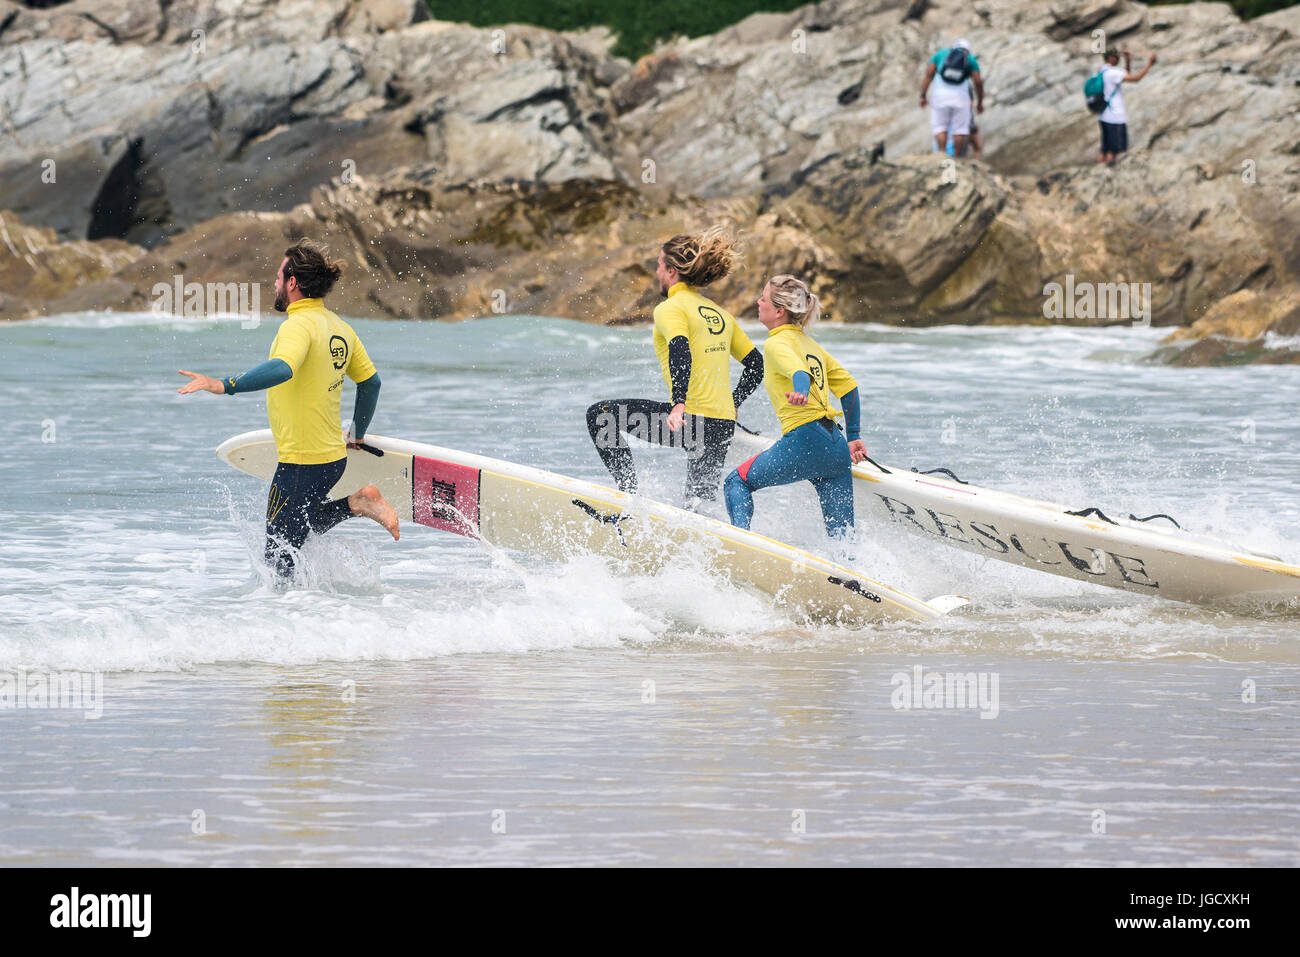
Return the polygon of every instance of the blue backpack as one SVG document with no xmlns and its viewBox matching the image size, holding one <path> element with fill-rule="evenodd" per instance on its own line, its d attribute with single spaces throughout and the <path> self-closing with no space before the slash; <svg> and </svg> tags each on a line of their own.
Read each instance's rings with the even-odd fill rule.
<svg viewBox="0 0 1300 957">
<path fill-rule="evenodd" d="M 1103 71 L 1100 71 L 1086 80 L 1083 89 L 1087 109 L 1094 114 L 1099 114 L 1105 111 L 1114 95 L 1109 99 L 1104 96 L 1104 86 Z M 1116 94 L 1120 86 L 1116 85 Z"/>
</svg>

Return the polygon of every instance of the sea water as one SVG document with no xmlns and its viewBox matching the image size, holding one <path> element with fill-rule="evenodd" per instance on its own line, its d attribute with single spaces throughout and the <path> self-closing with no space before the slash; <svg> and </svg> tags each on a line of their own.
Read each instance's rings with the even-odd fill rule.
<svg viewBox="0 0 1300 957">
<path fill-rule="evenodd" d="M 229 435 L 266 426 L 264 396 L 176 395 L 180 369 L 235 375 L 265 358 L 278 316 L 251 322 L 84 312 L 0 326 L 7 378 L 0 390 L 0 682 L 0 864 L 377 865 L 437 864 L 1294 865 L 1300 862 L 1300 617 L 1247 615 L 1167 602 L 1008 566 L 887 527 L 862 527 L 843 559 L 873 578 L 923 598 L 957 591 L 973 606 L 936 623 L 890 622 L 855 629 L 807 621 L 763 596 L 709 578 L 691 554 L 657 575 L 627 575 L 588 555 L 555 565 L 412 525 L 395 544 L 372 522 L 353 520 L 306 547 L 306 587 L 277 593 L 258 572 L 266 485 L 219 463 L 212 450 Z M 825 326 L 816 335 L 861 383 L 865 442 L 875 460 L 903 467 L 948 467 L 967 481 L 1115 514 L 1169 512 L 1185 526 L 1300 561 L 1300 367 L 1178 369 L 1141 362 L 1163 333 L 1143 328 Z M 584 409 L 597 398 L 665 395 L 646 328 L 599 328 L 560 319 L 506 316 L 460 323 L 356 321 L 384 382 L 373 432 L 484 454 L 609 484 L 585 430 Z M 818 551 L 829 551 L 812 492 L 795 488 L 757 492 L 755 530 Z M 643 493 L 676 503 L 685 473 L 679 451 L 636 447 Z M 761 389 L 740 411 L 745 426 L 775 435 L 776 420 Z M 76 701 L 47 689 L 81 678 Z"/>
</svg>

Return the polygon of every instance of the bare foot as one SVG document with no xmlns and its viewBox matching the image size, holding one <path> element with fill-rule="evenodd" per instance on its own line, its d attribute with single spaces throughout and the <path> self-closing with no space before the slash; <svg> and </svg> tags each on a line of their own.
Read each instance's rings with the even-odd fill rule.
<svg viewBox="0 0 1300 957">
<path fill-rule="evenodd" d="M 375 486 L 369 485 L 348 496 L 348 504 L 354 514 L 370 518 L 383 526 L 395 540 L 399 540 L 399 521 L 395 510 L 381 495 Z"/>
</svg>

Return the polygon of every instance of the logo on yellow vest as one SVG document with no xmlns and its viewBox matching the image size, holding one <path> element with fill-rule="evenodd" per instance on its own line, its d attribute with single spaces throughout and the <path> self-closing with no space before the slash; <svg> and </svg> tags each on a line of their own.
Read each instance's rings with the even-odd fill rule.
<svg viewBox="0 0 1300 957">
<path fill-rule="evenodd" d="M 698 306 L 698 312 L 704 320 L 708 329 L 711 334 L 718 335 L 724 331 L 726 323 L 724 317 L 719 311 L 708 306 Z"/>
<path fill-rule="evenodd" d="M 330 353 L 333 361 L 333 368 L 336 370 L 341 370 L 347 365 L 348 349 L 346 340 L 342 337 L 334 334 L 330 339 L 329 344 Z"/>
<path fill-rule="evenodd" d="M 814 382 L 818 389 L 825 389 L 825 376 L 823 367 L 819 358 L 812 354 L 808 354 L 806 358 L 808 362 L 810 374 Z"/>
</svg>

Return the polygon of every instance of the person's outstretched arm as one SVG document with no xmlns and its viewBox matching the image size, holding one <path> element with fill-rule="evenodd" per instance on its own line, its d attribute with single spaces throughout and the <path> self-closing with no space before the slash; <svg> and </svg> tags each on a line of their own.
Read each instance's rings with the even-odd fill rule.
<svg viewBox="0 0 1300 957">
<path fill-rule="evenodd" d="M 984 90 L 981 73 L 977 70 L 972 72 L 971 76 L 976 94 L 976 112 L 982 114 L 984 108 L 983 104 L 984 94 Z"/>
<path fill-rule="evenodd" d="M 191 381 L 178 390 L 178 394 L 189 394 L 199 391 L 231 395 L 243 392 L 259 391 L 271 388 L 292 378 L 293 372 L 289 365 L 282 359 L 270 359 L 250 369 L 241 375 L 228 377 L 224 379 L 213 379 L 205 375 L 181 370 L 177 370 L 183 375 L 189 376 Z"/>
<path fill-rule="evenodd" d="M 1148 72 L 1156 59 L 1156 54 L 1150 54 L 1147 62 L 1143 68 L 1137 73 L 1127 72 L 1124 78 L 1125 82 L 1139 82 Z"/>
</svg>

